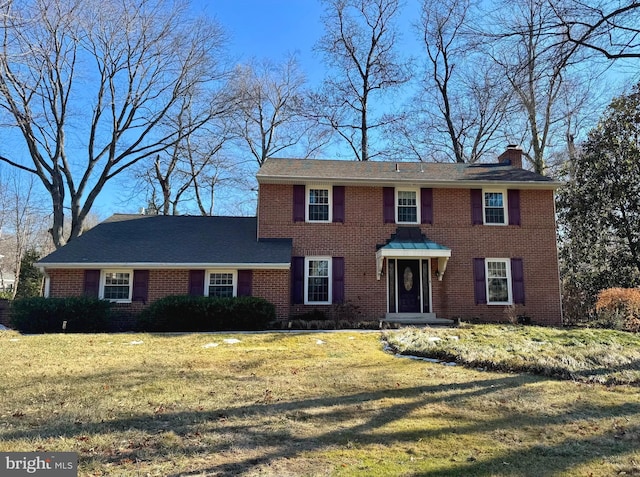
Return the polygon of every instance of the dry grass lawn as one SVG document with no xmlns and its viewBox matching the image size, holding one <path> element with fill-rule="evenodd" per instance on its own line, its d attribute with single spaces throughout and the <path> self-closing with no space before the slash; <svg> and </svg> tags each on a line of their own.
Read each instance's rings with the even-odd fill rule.
<svg viewBox="0 0 640 477">
<path fill-rule="evenodd" d="M 23 336 L 13 332 L 0 332 L 0 451 L 71 451 L 79 453 L 81 476 L 309 475 L 416 476 L 587 476 L 640 475 L 640 394 L 636 387 L 580 383 L 530 375 L 487 372 L 395 357 L 383 351 L 379 332 L 155 335 L 147 334 L 55 335 Z"/>
</svg>

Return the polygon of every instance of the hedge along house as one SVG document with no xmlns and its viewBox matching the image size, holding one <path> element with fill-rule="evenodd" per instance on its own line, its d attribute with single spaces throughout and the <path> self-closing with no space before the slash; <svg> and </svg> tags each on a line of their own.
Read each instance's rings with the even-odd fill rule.
<svg viewBox="0 0 640 477">
<path fill-rule="evenodd" d="M 248 295 L 262 297 L 274 303 L 280 320 L 317 310 L 331 316 L 348 310 L 361 319 L 432 323 L 455 318 L 483 321 L 504 321 L 514 314 L 529 316 L 533 323 L 561 325 L 560 291 L 556 242 L 554 192 L 560 183 L 521 168 L 521 150 L 511 147 L 493 164 L 460 164 L 365 162 L 302 159 L 267 159 L 257 174 L 259 186 L 257 218 L 116 215 L 38 262 L 46 276 L 46 294 L 52 297 L 86 294 L 114 301 L 122 311 L 135 312 L 162 296 L 180 294 L 229 296 Z"/>
</svg>

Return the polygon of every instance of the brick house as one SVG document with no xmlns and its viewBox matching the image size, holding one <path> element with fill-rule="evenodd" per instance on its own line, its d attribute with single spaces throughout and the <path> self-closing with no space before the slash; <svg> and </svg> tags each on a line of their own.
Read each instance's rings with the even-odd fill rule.
<svg viewBox="0 0 640 477">
<path fill-rule="evenodd" d="M 521 168 L 521 150 L 512 146 L 493 164 L 465 164 L 366 162 L 299 159 L 268 159 L 257 174 L 259 188 L 257 218 L 209 217 L 115 216 L 38 262 L 47 276 L 47 296 L 88 294 L 119 302 L 119 306 L 133 311 L 166 294 L 259 295 L 274 303 L 281 320 L 318 309 L 330 315 L 346 305 L 366 320 L 438 322 L 441 318 L 504 322 L 512 315 L 526 315 L 536 324 L 561 325 L 561 311 L 556 238 L 554 192 L 560 183 Z"/>
</svg>

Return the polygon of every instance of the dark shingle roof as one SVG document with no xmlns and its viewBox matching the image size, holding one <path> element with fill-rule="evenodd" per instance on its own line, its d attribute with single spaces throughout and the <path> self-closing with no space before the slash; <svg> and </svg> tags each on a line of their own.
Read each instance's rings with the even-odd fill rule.
<svg viewBox="0 0 640 477">
<path fill-rule="evenodd" d="M 347 184 L 358 183 L 383 184 L 411 183 L 428 185 L 436 187 L 473 187 L 485 183 L 495 184 L 504 182 L 532 187 L 555 188 L 561 184 L 551 179 L 533 172 L 498 163 L 486 164 L 434 163 L 417 162 L 357 161 L 301 159 L 284 159 L 270 158 L 265 161 L 257 175 L 258 183 L 292 183 L 296 181 L 328 181 Z"/>
<path fill-rule="evenodd" d="M 254 264 L 267 268 L 271 265 L 289 264 L 291 255 L 291 239 L 267 239 L 257 240 L 257 222 L 255 217 L 152 216 L 116 214 L 58 250 L 39 261 L 42 266 L 105 264 L 167 266 L 194 265 L 202 266 L 226 264 L 231 265 Z"/>
</svg>

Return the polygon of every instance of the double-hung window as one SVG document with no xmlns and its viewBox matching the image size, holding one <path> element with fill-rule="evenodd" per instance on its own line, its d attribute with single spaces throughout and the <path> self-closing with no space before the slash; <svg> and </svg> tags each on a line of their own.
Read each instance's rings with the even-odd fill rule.
<svg viewBox="0 0 640 477">
<path fill-rule="evenodd" d="M 209 271 L 207 277 L 208 275 L 207 285 L 205 289 L 205 295 L 212 297 L 232 297 L 236 296 L 237 285 L 236 274 L 234 271 Z"/>
<path fill-rule="evenodd" d="M 506 195 L 505 191 L 485 190 L 483 192 L 483 206 L 484 224 L 502 225 L 507 225 L 506 200 Z"/>
<path fill-rule="evenodd" d="M 329 304 L 332 302 L 331 289 L 331 257 L 305 257 L 305 289 L 304 294 L 305 300 L 305 304 Z"/>
<path fill-rule="evenodd" d="M 511 268 L 509 259 L 486 259 L 486 278 L 487 304 L 512 304 L 512 291 Z"/>
<path fill-rule="evenodd" d="M 106 300 L 117 302 L 130 302 L 132 297 L 133 277 L 133 272 L 130 270 L 104 270 L 102 274 L 101 285 L 101 290 L 100 297 Z"/>
<path fill-rule="evenodd" d="M 396 223 L 418 223 L 418 194 L 417 190 L 408 190 L 396 189 Z"/>
<path fill-rule="evenodd" d="M 307 205 L 306 209 L 308 222 L 331 222 L 331 188 L 322 186 L 308 186 L 306 195 Z"/>
</svg>

